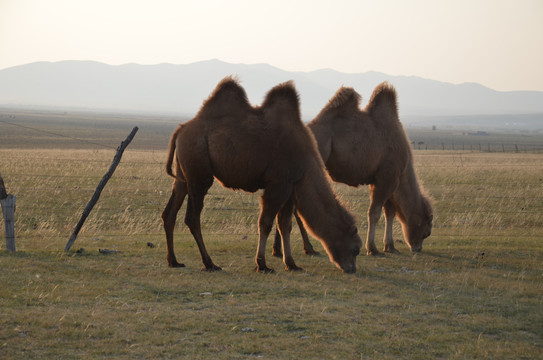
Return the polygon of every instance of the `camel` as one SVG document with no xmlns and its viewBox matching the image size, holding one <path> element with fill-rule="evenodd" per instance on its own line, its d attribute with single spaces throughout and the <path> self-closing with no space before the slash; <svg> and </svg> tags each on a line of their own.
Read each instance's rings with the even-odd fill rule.
<svg viewBox="0 0 543 360">
<path fill-rule="evenodd" d="M 384 82 L 376 87 L 367 106 L 362 110 L 360 106 L 361 96 L 351 87 L 341 87 L 317 116 L 307 125 L 316 138 L 321 156 L 329 174 L 334 181 L 344 183 L 352 186 L 369 185 L 371 198 L 368 214 L 368 227 L 366 243 L 367 255 L 380 255 L 374 243 L 376 228 L 383 207 L 385 214 L 384 252 L 396 253 L 392 232 L 393 221 L 396 214 L 400 220 L 405 241 L 413 252 L 421 252 L 423 240 L 431 234 L 433 215 L 432 204 L 417 179 L 413 164 L 413 157 L 409 141 L 398 116 L 396 91 L 391 84 Z M 315 253 L 304 230 L 300 227 L 306 255 Z M 280 252 L 277 233 L 272 253 L 277 256 Z"/>
<path fill-rule="evenodd" d="M 333 191 L 313 135 L 301 121 L 298 95 L 292 82 L 277 85 L 268 92 L 261 107 L 254 107 L 249 104 L 245 91 L 233 77 L 227 77 L 221 81 L 193 119 L 179 126 L 173 133 L 170 141 L 166 172 L 174 178 L 172 194 L 162 214 L 167 243 L 167 260 L 170 267 L 184 267 L 182 263 L 177 262 L 174 252 L 173 236 L 177 214 L 187 194 L 188 198 L 185 222 L 197 243 L 205 270 L 221 270 L 211 259 L 206 250 L 201 232 L 200 219 L 204 197 L 216 178 L 224 187 L 252 192 L 262 189 L 260 216 L 258 221 L 259 237 L 255 261 L 259 272 L 271 272 L 265 261 L 265 245 L 275 217 L 283 240 L 283 261 L 287 270 L 299 270 L 292 257 L 290 246 L 291 219 L 294 205 L 307 227 L 322 243 L 332 262 L 346 273 L 354 273 L 356 269 L 356 258 L 362 245 L 353 217 L 341 204 Z M 173 167 L 175 153 L 175 174 Z"/>
</svg>

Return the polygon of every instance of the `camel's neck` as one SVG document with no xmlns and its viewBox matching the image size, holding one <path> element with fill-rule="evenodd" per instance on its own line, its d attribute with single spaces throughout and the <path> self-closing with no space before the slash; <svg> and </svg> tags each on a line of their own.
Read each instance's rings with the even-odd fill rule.
<svg viewBox="0 0 543 360">
<path fill-rule="evenodd" d="M 320 167 L 318 162 L 310 165 L 310 171 L 305 171 L 304 175 L 301 180 L 295 184 L 294 193 L 294 198 L 296 209 L 303 219 L 305 224 L 315 236 L 325 243 L 343 235 L 349 231 L 355 224 L 351 214 L 346 211 L 340 203 L 332 189 L 328 178 Z"/>
<path fill-rule="evenodd" d="M 400 213 L 400 217 L 406 220 L 414 213 L 420 214 L 424 212 L 423 205 L 423 197 L 419 183 L 412 162 L 410 162 L 402 179 L 394 195 L 395 204 L 397 209 Z"/>
</svg>

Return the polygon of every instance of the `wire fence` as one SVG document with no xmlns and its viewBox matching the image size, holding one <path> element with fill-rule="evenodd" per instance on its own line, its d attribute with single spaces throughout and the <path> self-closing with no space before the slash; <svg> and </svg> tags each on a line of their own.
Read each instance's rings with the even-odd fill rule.
<svg viewBox="0 0 543 360">
<path fill-rule="evenodd" d="M 481 152 L 494 153 L 498 152 L 507 153 L 543 153 L 543 144 L 533 143 L 502 143 L 493 141 L 485 142 L 428 142 L 421 141 L 417 142 L 412 142 L 412 148 L 416 150 L 431 150 L 454 151 L 460 151 Z"/>
</svg>

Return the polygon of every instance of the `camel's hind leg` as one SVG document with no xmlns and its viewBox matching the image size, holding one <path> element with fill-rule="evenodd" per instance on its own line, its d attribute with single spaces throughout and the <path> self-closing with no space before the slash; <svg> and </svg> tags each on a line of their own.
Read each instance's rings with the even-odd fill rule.
<svg viewBox="0 0 543 360">
<path fill-rule="evenodd" d="M 189 189 L 189 195 L 185 220 L 186 225 L 188 226 L 198 246 L 202 260 L 206 270 L 210 271 L 221 270 L 221 268 L 213 263 L 205 247 L 201 230 L 201 224 L 200 220 L 204 202 L 204 198 L 209 188 L 212 184 L 213 180 L 212 177 L 210 181 L 195 187 L 191 186 Z"/>
<path fill-rule="evenodd" d="M 184 264 L 177 262 L 174 252 L 174 246 L 173 241 L 175 224 L 178 212 L 182 205 L 187 193 L 187 188 L 186 183 L 175 179 L 170 198 L 162 214 L 162 218 L 166 235 L 167 247 L 167 262 L 170 267 L 184 267 Z"/>
<path fill-rule="evenodd" d="M 396 209 L 393 203 L 389 199 L 384 206 L 385 218 L 386 226 L 385 224 L 384 247 L 384 251 L 390 253 L 399 253 L 399 251 L 395 248 L 394 244 L 393 233 L 393 222 L 395 217 Z"/>
</svg>

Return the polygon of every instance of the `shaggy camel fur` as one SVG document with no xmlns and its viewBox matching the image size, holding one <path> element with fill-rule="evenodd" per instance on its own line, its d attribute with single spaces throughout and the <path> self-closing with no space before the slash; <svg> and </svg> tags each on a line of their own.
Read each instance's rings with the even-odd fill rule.
<svg viewBox="0 0 543 360">
<path fill-rule="evenodd" d="M 396 252 L 392 232 L 392 224 L 396 214 L 401 223 L 405 241 L 412 251 L 417 252 L 422 249 L 423 240 L 431 234 L 433 215 L 432 205 L 419 184 L 413 166 L 413 158 L 409 141 L 398 116 L 396 90 L 386 82 L 378 85 L 365 109 L 360 109 L 361 96 L 353 89 L 348 87 L 341 87 L 315 119 L 308 124 L 318 143 L 320 153 L 332 180 L 354 186 L 369 184 L 371 193 L 371 200 L 368 212 L 369 229 L 367 233 L 366 248 L 368 256 L 379 254 L 374 242 L 376 227 L 383 207 L 385 214 L 384 252 Z M 301 228 L 306 253 L 311 254 L 313 250 L 307 236 Z M 279 252 L 277 235 L 274 246 L 274 254 Z"/>
<path fill-rule="evenodd" d="M 221 270 L 212 261 L 205 248 L 201 232 L 200 219 L 204 198 L 215 177 L 224 187 L 252 192 L 263 189 L 259 222 L 259 239 L 256 257 L 257 271 L 272 271 L 265 264 L 265 245 L 276 215 L 279 229 L 283 240 L 283 259 L 287 270 L 297 270 L 290 249 L 290 236 L 292 211 L 295 204 L 305 224 L 322 243 L 332 261 L 346 273 L 356 272 L 356 258 L 362 246 L 353 217 L 338 201 L 327 176 L 313 136 L 300 119 L 298 94 L 291 82 L 278 85 L 269 91 L 261 107 L 251 107 L 244 90 L 233 78 L 229 77 L 222 80 L 194 118 L 178 127 L 171 136 L 166 172 L 174 178 L 172 194 L 162 214 L 167 242 L 167 260 L 170 267 L 181 267 L 185 265 L 177 262 L 173 247 L 173 235 L 177 214 L 187 194 L 188 200 L 185 220 L 198 246 L 206 270 Z M 175 153 L 175 175 L 172 168 Z"/>
</svg>

